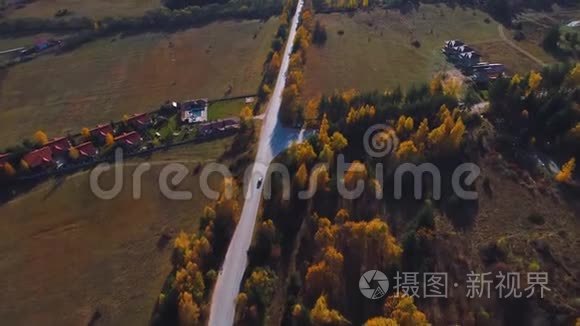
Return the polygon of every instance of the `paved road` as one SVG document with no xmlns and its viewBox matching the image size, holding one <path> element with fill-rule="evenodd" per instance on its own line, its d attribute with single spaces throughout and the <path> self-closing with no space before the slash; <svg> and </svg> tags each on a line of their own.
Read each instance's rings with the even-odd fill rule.
<svg viewBox="0 0 580 326">
<path fill-rule="evenodd" d="M 266 174 L 269 165 L 277 151 L 274 145 L 277 141 L 278 132 L 283 129 L 278 124 L 278 116 L 289 63 L 289 59 L 293 45 L 299 18 L 303 4 L 303 0 L 299 0 L 296 12 L 293 19 L 280 70 L 267 110 L 263 123 L 252 178 L 249 184 L 243 208 L 240 219 L 230 243 L 221 271 L 216 282 L 212 298 L 209 322 L 209 326 L 225 326 L 233 324 L 235 312 L 235 300 L 238 294 L 243 275 L 247 265 L 247 252 L 251 243 L 261 196 L 261 189 L 256 192 L 256 184 L 258 177 Z"/>
<path fill-rule="evenodd" d="M 498 24 L 498 29 L 499 35 L 503 41 L 507 43 L 508 45 L 521 53 L 535 62 L 540 66 L 544 66 L 546 64 L 541 60 L 539 59 L 529 52 L 525 50 L 516 44 L 505 35 L 503 26 L 500 24 Z"/>
</svg>

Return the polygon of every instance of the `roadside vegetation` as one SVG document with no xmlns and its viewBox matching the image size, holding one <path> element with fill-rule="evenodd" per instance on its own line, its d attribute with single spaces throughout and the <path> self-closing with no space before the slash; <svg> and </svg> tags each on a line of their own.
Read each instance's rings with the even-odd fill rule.
<svg viewBox="0 0 580 326">
<path fill-rule="evenodd" d="M 571 307 L 559 311 L 563 319 L 573 323 L 577 307 L 571 278 L 550 278 L 551 292 L 539 299 L 538 293 L 530 299 L 501 300 L 495 295 L 486 301 L 465 299 L 465 275 L 472 270 L 484 272 L 508 272 L 549 271 L 551 276 L 577 272 L 578 260 L 566 258 L 570 248 L 553 233 L 571 237 L 578 232 L 577 207 L 570 198 L 580 189 L 575 166 L 579 153 L 575 135 L 580 119 L 578 112 L 578 66 L 563 65 L 511 78 L 501 78 L 490 85 L 490 113 L 481 114 L 457 107 L 459 100 L 463 100 L 462 86 L 441 78 L 408 91 L 362 93 L 351 91 L 322 97 L 313 107 L 317 118 L 318 134 L 290 148 L 276 159 L 290 168 L 291 195 L 289 200 L 282 198 L 282 176 L 272 175 L 273 197 L 265 202 L 250 254 L 250 266 L 238 297 L 237 324 L 356 325 L 425 324 L 445 324 L 469 321 L 480 323 L 530 323 L 530 310 L 540 311 L 541 318 L 553 318 L 552 307 Z M 359 279 L 364 270 L 383 270 L 391 279 L 400 271 L 447 271 L 450 285 L 457 281 L 460 294 L 452 295 L 445 303 L 423 298 L 393 297 L 393 289 L 380 302 L 362 300 L 358 290 Z M 416 164 L 428 162 L 438 167 L 442 177 L 441 197 L 435 196 L 432 180 L 425 177 L 420 200 L 415 197 L 412 179 L 402 179 L 402 199 L 395 199 L 392 188 L 395 168 L 409 162 Z M 450 178 L 454 168 L 464 162 L 478 163 L 484 175 L 466 188 L 479 194 L 477 199 L 463 199 L 451 191 Z M 363 134 L 371 125 L 385 122 L 392 127 L 376 134 L 383 144 L 393 144 L 392 151 L 381 157 L 373 157 L 362 149 Z M 352 191 L 359 180 L 366 186 L 360 196 L 352 200 L 341 197 L 337 188 L 337 181 Z M 562 168 L 552 173 L 532 158 L 538 153 L 552 155 Z M 342 154 L 351 165 L 344 172 L 336 171 L 336 157 Z M 316 189 L 314 197 L 307 200 L 299 199 L 297 193 L 306 189 Z M 520 200 L 528 205 L 522 213 L 507 207 Z M 546 210 L 552 210 L 553 216 L 545 216 Z"/>
</svg>

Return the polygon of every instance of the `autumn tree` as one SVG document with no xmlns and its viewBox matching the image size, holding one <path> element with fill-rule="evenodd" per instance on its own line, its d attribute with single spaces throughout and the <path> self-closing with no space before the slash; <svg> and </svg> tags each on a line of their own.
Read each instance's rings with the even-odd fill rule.
<svg viewBox="0 0 580 326">
<path fill-rule="evenodd" d="M 576 63 L 574 67 L 572 68 L 567 76 L 567 79 L 570 85 L 574 87 L 576 87 L 580 86 L 580 63 Z"/>
<path fill-rule="evenodd" d="M 399 118 L 396 125 L 396 133 L 401 137 L 405 136 L 414 129 L 414 121 L 412 117 L 407 117 L 403 115 L 399 117 Z"/>
<path fill-rule="evenodd" d="M 84 128 L 81 129 L 81 136 L 86 139 L 90 138 L 90 132 L 89 128 L 84 127 Z"/>
<path fill-rule="evenodd" d="M 68 152 L 69 156 L 72 160 L 77 160 L 79 158 L 80 154 L 78 149 L 74 147 L 71 147 Z"/>
<path fill-rule="evenodd" d="M 399 324 L 394 319 L 382 317 L 375 317 L 370 319 L 363 325 L 366 326 L 399 326 Z"/>
<path fill-rule="evenodd" d="M 251 107 L 247 105 L 243 107 L 240 112 L 240 119 L 243 125 L 247 127 L 248 127 L 251 122 L 252 122 L 253 116 L 253 111 Z"/>
<path fill-rule="evenodd" d="M 341 152 L 344 148 L 348 146 L 348 142 L 347 140 L 340 132 L 336 131 L 337 132 L 334 132 L 330 140 L 330 144 L 333 151 L 336 152 Z"/>
<path fill-rule="evenodd" d="M 330 145 L 324 145 L 318 156 L 319 161 L 326 163 L 331 164 L 334 159 L 334 151 L 332 150 Z"/>
<path fill-rule="evenodd" d="M 337 226 L 332 224 L 332 223 L 328 218 L 324 217 L 317 218 L 318 228 L 314 238 L 318 248 L 322 249 L 335 246 L 335 237 L 338 230 Z"/>
<path fill-rule="evenodd" d="M 416 145 L 420 153 L 424 151 L 429 132 L 429 127 L 427 118 L 424 118 L 421 122 L 416 132 L 415 133 L 411 138 Z"/>
<path fill-rule="evenodd" d="M 308 171 L 305 164 L 301 164 L 296 173 L 294 177 L 294 181 L 300 191 L 306 188 L 308 181 L 308 175 L 309 177 Z"/>
<path fill-rule="evenodd" d="M 34 137 L 35 141 L 41 145 L 44 145 L 48 143 L 49 141 L 47 135 L 42 130 L 38 130 L 34 135 Z"/>
<path fill-rule="evenodd" d="M 377 218 L 370 221 L 358 221 L 360 222 L 350 221 L 345 223 L 342 228 L 342 234 L 345 239 L 349 239 L 348 245 L 349 251 L 356 252 L 360 254 L 365 265 L 369 267 L 374 266 L 381 268 L 398 264 L 402 254 L 402 249 L 400 245 L 392 234 L 387 223 Z"/>
<path fill-rule="evenodd" d="M 387 299 L 384 307 L 385 311 L 385 315 L 395 320 L 399 326 L 425 326 L 429 325 L 425 314 L 416 307 L 414 303 L 413 297 L 404 295 L 402 296 L 392 296 Z"/>
<path fill-rule="evenodd" d="M 350 164 L 344 176 L 344 183 L 348 189 L 354 189 L 359 181 L 364 181 L 368 178 L 368 173 L 365 165 L 359 161 L 355 161 Z"/>
<path fill-rule="evenodd" d="M 408 141 L 401 142 L 396 152 L 396 157 L 401 160 L 407 160 L 412 159 L 415 155 L 419 153 L 419 151 L 412 140 L 406 140 Z"/>
<path fill-rule="evenodd" d="M 267 75 L 268 73 L 269 77 L 273 79 L 277 74 L 280 68 L 282 60 L 281 56 L 279 52 L 274 52 L 274 53 L 268 65 Z"/>
<path fill-rule="evenodd" d="M 355 124 L 361 122 L 368 121 L 374 117 L 376 113 L 376 107 L 368 105 L 364 105 L 358 108 L 351 107 L 347 115 L 346 120 L 347 124 Z"/>
<path fill-rule="evenodd" d="M 11 163 L 7 162 L 1 166 L 4 173 L 8 176 L 13 176 L 16 174 L 16 170 L 15 169 L 12 165 Z"/>
<path fill-rule="evenodd" d="M 522 79 L 520 75 L 516 73 L 511 79 L 510 81 L 510 85 L 513 86 L 517 86 L 521 83 Z"/>
<path fill-rule="evenodd" d="M 305 141 L 306 142 L 295 143 L 291 145 L 288 151 L 289 156 L 294 163 L 298 165 L 304 163 L 308 164 L 312 162 L 317 156 L 312 146 L 309 142 Z"/>
<path fill-rule="evenodd" d="M 442 86 L 443 94 L 445 95 L 452 96 L 456 98 L 460 97 L 463 91 L 463 87 L 464 87 L 462 80 L 460 78 L 452 76 L 447 78 L 442 82 Z"/>
<path fill-rule="evenodd" d="M 329 124 L 326 113 L 324 114 L 321 121 L 318 136 L 319 140 L 322 144 L 327 145 L 330 143 L 330 138 L 328 132 L 329 128 Z"/>
<path fill-rule="evenodd" d="M 555 178 L 557 182 L 563 183 L 568 182 L 572 180 L 573 173 L 575 169 L 576 162 L 575 158 L 571 158 L 570 160 L 565 163 L 562 167 L 560 172 L 556 174 Z"/>
<path fill-rule="evenodd" d="M 199 325 L 200 310 L 198 305 L 194 302 L 191 294 L 187 292 L 181 292 L 178 299 L 178 309 L 179 325 L 184 326 Z"/>
<path fill-rule="evenodd" d="M 248 307 L 248 297 L 246 293 L 242 292 L 240 292 L 237 297 L 236 300 L 236 316 L 237 314 L 236 320 L 240 320 L 239 319 L 244 317 L 245 314 Z"/>
<path fill-rule="evenodd" d="M 568 131 L 568 136 L 573 139 L 576 140 L 580 141 L 580 122 L 578 122 L 575 126 Z"/>
<path fill-rule="evenodd" d="M 340 287 L 342 271 L 344 262 L 344 258 L 342 254 L 332 246 L 328 246 L 324 250 L 322 257 L 320 261 L 308 267 L 305 279 L 306 292 L 312 297 L 315 297 L 324 292 L 332 294 L 338 292 Z"/>
<path fill-rule="evenodd" d="M 303 74 L 301 70 L 293 70 L 295 71 L 291 71 L 288 75 L 287 83 L 289 84 L 293 84 L 297 85 L 298 89 L 301 89 L 303 84 L 304 80 Z"/>
<path fill-rule="evenodd" d="M 350 218 L 348 211 L 345 209 L 339 209 L 336 214 L 335 217 L 335 222 L 338 224 L 343 224 L 349 220 Z"/>
<path fill-rule="evenodd" d="M 542 76 L 539 72 L 531 71 L 528 78 L 528 93 L 532 92 L 538 89 L 540 85 L 542 80 Z"/>
<path fill-rule="evenodd" d="M 313 168 L 311 176 L 315 178 L 316 191 L 327 191 L 328 189 L 328 183 L 330 180 L 330 176 L 327 167 L 324 165 L 317 165 Z"/>
<path fill-rule="evenodd" d="M 438 118 L 441 124 L 438 127 L 431 130 L 428 135 L 428 140 L 435 150 L 441 152 L 445 152 L 459 149 L 463 139 L 466 128 L 456 109 L 452 115 L 446 106 L 442 106 L 438 114 Z M 457 117 L 455 121 L 453 115 Z"/>
<path fill-rule="evenodd" d="M 107 133 L 105 137 L 105 142 L 107 146 L 112 146 L 115 142 L 114 137 L 111 133 Z"/>
<path fill-rule="evenodd" d="M 303 117 L 305 121 L 308 126 L 314 126 L 319 115 L 320 97 L 316 98 L 314 98 L 309 100 L 306 105 L 303 111 Z"/>
<path fill-rule="evenodd" d="M 274 293 L 276 282 L 276 277 L 274 273 L 269 269 L 259 267 L 253 270 L 253 271 L 245 282 L 243 289 L 244 291 L 252 301 L 257 303 L 263 307 L 267 306 L 272 299 Z"/>
<path fill-rule="evenodd" d="M 20 163 L 20 168 L 25 171 L 26 171 L 30 170 L 30 166 L 29 165 L 25 160 L 21 160 Z"/>
<path fill-rule="evenodd" d="M 354 97 L 355 97 L 358 95 L 358 91 L 355 89 L 350 89 L 342 92 L 340 95 L 342 99 L 345 103 L 350 103 Z"/>
<path fill-rule="evenodd" d="M 429 86 L 429 90 L 431 95 L 435 95 L 441 93 L 442 93 L 442 78 L 441 74 L 436 74 L 431 80 Z"/>
<path fill-rule="evenodd" d="M 312 324 L 316 326 L 328 326 L 333 325 L 333 326 L 349 324 L 348 320 L 346 320 L 344 316 L 342 316 L 338 310 L 331 309 L 328 305 L 327 300 L 325 295 L 321 295 L 316 301 L 314 308 L 310 311 L 311 320 Z"/>
</svg>

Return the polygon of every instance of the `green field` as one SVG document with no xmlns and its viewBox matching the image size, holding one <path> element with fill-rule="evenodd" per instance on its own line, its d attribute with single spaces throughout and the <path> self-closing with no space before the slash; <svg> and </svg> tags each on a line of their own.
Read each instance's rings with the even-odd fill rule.
<svg viewBox="0 0 580 326">
<path fill-rule="evenodd" d="M 184 100 L 201 97 L 210 99 L 255 93 L 261 80 L 262 67 L 278 24 L 276 17 L 264 23 L 257 21 L 221 22 L 172 34 L 146 34 L 117 39 L 102 39 L 88 44 L 74 51 L 56 56 L 48 55 L 10 68 L 0 76 L 0 119 L 3 127 L 0 131 L 0 148 L 18 143 L 25 137 L 31 137 L 36 130 L 41 129 L 46 131 L 50 137 L 77 132 L 83 127 L 119 119 L 126 113 L 150 111 L 168 99 Z"/>
<path fill-rule="evenodd" d="M 0 271 L 3 276 L 0 282 L 2 287 L 0 317 L 5 325 L 87 325 L 94 312 L 98 310 L 103 315 L 97 324 L 116 325 L 147 325 L 154 305 L 171 267 L 172 241 L 162 246 L 161 235 L 166 233 L 174 236 L 181 230 L 191 232 L 198 227 L 198 216 L 209 201 L 199 190 L 199 175 L 190 174 L 176 190 L 188 190 L 193 192 L 193 200 L 172 201 L 164 197 L 158 189 L 158 175 L 165 162 L 183 161 L 190 170 L 194 171 L 199 162 L 218 158 L 232 141 L 232 137 L 203 144 L 180 147 L 170 151 L 156 153 L 147 161 L 154 166 L 143 176 L 142 199 L 133 200 L 132 173 L 141 159 L 128 161 L 124 171 L 124 187 L 120 195 L 112 200 L 100 200 L 90 192 L 88 173 L 81 173 L 68 177 L 62 182 L 50 181 L 0 207 L 2 226 L 0 230 Z M 101 184 L 105 189 L 112 181 L 112 174 L 103 175 Z M 217 187 L 220 181 L 218 174 L 210 176 L 210 185 Z"/>
<path fill-rule="evenodd" d="M 240 111 L 245 105 L 245 99 L 236 99 L 238 100 L 225 101 L 212 103 L 208 108 L 208 120 L 213 120 L 226 118 L 233 117 L 239 117 Z"/>
<path fill-rule="evenodd" d="M 82 16 L 98 18 L 109 16 L 136 16 L 141 15 L 150 9 L 161 7 L 161 0 L 66 0 L 36 0 L 19 9 L 10 9 L 7 13 L 9 18 L 37 17 L 44 18 L 52 18 L 59 9 L 67 9 L 71 12 L 70 16 Z"/>
<path fill-rule="evenodd" d="M 460 39 L 477 48 L 482 43 L 484 50 L 499 43 L 504 45 L 498 33 L 497 23 L 491 18 L 487 24 L 485 19 L 490 17 L 481 11 L 457 7 L 453 9 L 443 5 L 432 5 L 422 4 L 418 10 L 404 15 L 397 11 L 376 10 L 369 12 L 358 12 L 354 15 L 336 14 L 321 14 L 316 17 L 327 27 L 328 41 L 321 47 L 314 45 L 308 49 L 305 77 L 304 95 L 306 99 L 324 93 L 353 88 L 361 90 L 385 90 L 400 85 L 405 88 L 412 84 L 428 81 L 435 72 L 447 70 L 454 67 L 445 61 L 440 49 L 446 39 Z M 519 53 L 508 52 L 511 62 L 504 62 L 508 67 L 514 60 L 519 64 Z M 482 51 L 484 61 L 493 61 L 496 57 L 487 57 L 486 51 Z M 415 40 L 420 43 L 419 48 L 411 44 Z M 533 63 L 528 67 L 535 68 Z M 523 65 L 529 66 L 524 60 Z"/>
</svg>

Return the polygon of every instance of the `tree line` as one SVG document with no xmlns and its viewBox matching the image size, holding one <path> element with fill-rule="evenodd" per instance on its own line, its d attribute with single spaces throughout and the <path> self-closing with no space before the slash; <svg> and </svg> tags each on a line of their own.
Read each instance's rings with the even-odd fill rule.
<svg viewBox="0 0 580 326">
<path fill-rule="evenodd" d="M 272 0 L 256 1 L 248 0 L 246 1 L 231 1 L 223 3 L 212 3 L 202 6 L 195 5 L 173 10 L 166 8 L 151 9 L 142 16 L 128 17 L 106 17 L 102 19 L 93 19 L 86 17 L 75 17 L 62 19 L 44 18 L 16 18 L 3 20 L 0 24 L 0 34 L 9 35 L 35 34 L 41 32 L 76 32 L 80 31 L 91 32 L 94 37 L 104 34 L 123 32 L 158 31 L 168 31 L 205 24 L 218 19 L 264 19 L 280 13 L 282 6 L 280 2 Z"/>
</svg>

